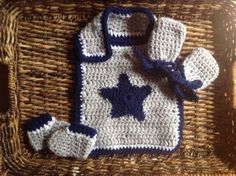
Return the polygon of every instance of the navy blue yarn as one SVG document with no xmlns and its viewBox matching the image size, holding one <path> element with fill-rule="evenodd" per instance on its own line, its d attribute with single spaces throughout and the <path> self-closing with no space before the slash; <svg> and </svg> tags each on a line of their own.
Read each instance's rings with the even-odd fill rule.
<svg viewBox="0 0 236 176">
<path fill-rule="evenodd" d="M 91 137 L 91 138 L 95 136 L 97 134 L 96 130 L 92 128 L 82 124 L 72 124 L 69 126 L 69 130 L 74 133 L 80 133 Z"/>
<path fill-rule="evenodd" d="M 178 107 L 179 111 L 179 118 L 180 116 L 178 129 L 179 137 L 178 144 L 171 150 L 160 149 L 146 148 L 132 148 L 114 149 L 93 149 L 89 156 L 93 158 L 95 158 L 101 155 L 106 155 L 110 156 L 118 154 L 119 155 L 138 154 L 144 153 L 153 154 L 168 154 L 176 152 L 180 147 L 181 143 L 183 139 L 183 132 L 182 134 L 184 123 L 184 119 L 183 114 L 184 116 L 183 103 L 183 99 L 179 98 L 177 98 Z"/>
<path fill-rule="evenodd" d="M 109 59 L 111 57 L 112 53 L 111 45 L 127 46 L 131 45 L 142 44 L 146 43 L 148 40 L 154 25 L 155 20 L 153 15 L 151 11 L 145 8 L 139 7 L 126 8 L 114 7 L 109 7 L 104 10 L 101 21 L 102 25 L 102 30 L 104 37 L 105 45 L 105 49 L 106 51 L 105 56 L 92 56 L 88 57 L 83 54 L 82 50 L 82 46 L 80 42 L 78 37 L 76 37 L 77 58 L 76 61 L 76 91 L 75 112 L 75 116 L 74 123 L 78 124 L 81 123 L 81 106 L 82 102 L 80 97 L 80 93 L 82 89 L 82 78 L 81 63 L 84 62 L 88 62 L 95 63 L 105 61 Z M 128 14 L 136 13 L 139 12 L 143 13 L 147 15 L 149 19 L 149 24 L 147 28 L 146 33 L 144 36 L 138 37 L 114 37 L 109 35 L 108 32 L 107 23 L 108 17 L 110 13 L 121 14 L 125 15 Z"/>
<path fill-rule="evenodd" d="M 82 61 L 78 60 L 76 62 L 76 90 L 75 97 L 76 95 L 75 100 L 75 116 L 74 123 L 76 124 L 80 124 L 81 122 L 81 106 L 83 102 L 82 101 L 80 97 L 80 96 L 82 89 L 82 77 L 81 62 Z"/>
<path fill-rule="evenodd" d="M 170 88 L 173 90 L 177 97 L 190 101 L 198 101 L 198 97 L 195 91 L 195 89 L 197 89 L 201 87 L 203 83 L 199 80 L 190 81 L 186 80 L 186 78 L 184 72 L 184 67 L 177 58 L 175 62 L 171 62 L 161 60 L 157 60 L 153 61 L 145 56 L 144 56 L 140 50 L 136 48 L 135 51 L 136 54 L 141 61 L 145 71 L 157 73 L 165 77 L 167 77 L 169 84 Z"/>
<path fill-rule="evenodd" d="M 34 118 L 27 122 L 26 127 L 25 127 L 27 131 L 33 131 L 37 129 L 41 129 L 39 128 L 42 127 L 46 124 L 48 124 L 48 122 L 52 120 L 52 116 L 50 114 L 46 113 L 37 118 Z"/>
<path fill-rule="evenodd" d="M 100 95 L 104 98 L 109 100 L 112 104 L 112 110 L 111 112 L 112 118 L 118 118 L 127 115 L 131 115 L 139 121 L 143 121 L 145 117 L 143 110 L 143 106 L 142 105 L 144 100 L 151 92 L 151 87 L 149 86 L 143 86 L 141 87 L 133 86 L 130 82 L 128 78 L 127 74 L 120 74 L 119 78 L 119 82 L 117 86 L 118 87 L 108 88 L 102 88 L 100 91 Z"/>
<path fill-rule="evenodd" d="M 155 20 L 153 15 L 152 12 L 145 8 L 137 7 L 128 8 L 114 7 L 109 7 L 104 10 L 104 11 L 101 18 L 102 30 L 104 38 L 105 46 L 105 55 L 103 56 L 85 56 L 83 53 L 82 46 L 80 42 L 78 36 L 76 40 L 76 41 L 78 56 L 80 58 L 76 59 L 85 62 L 89 62 L 93 63 L 105 61 L 109 59 L 111 57 L 112 53 L 111 45 L 119 45 L 125 46 L 143 44 L 147 42 L 152 31 Z M 144 36 L 140 36 L 130 37 L 132 36 L 126 37 L 117 37 L 109 35 L 108 30 L 107 23 L 110 12 L 111 13 L 126 15 L 126 14 L 139 13 L 137 12 L 141 12 L 147 15 L 149 19 L 149 24 L 147 28 L 146 32 Z"/>
<path fill-rule="evenodd" d="M 140 42 L 135 43 L 130 37 L 131 42 L 128 41 L 123 39 L 125 38 L 117 37 L 118 39 L 113 38 L 109 40 L 110 42 L 109 44 L 108 39 L 106 36 L 109 36 L 106 28 L 103 29 L 104 36 L 106 40 L 105 41 L 106 55 L 103 57 L 97 56 L 91 57 L 87 57 L 82 53 L 82 49 L 79 39 L 78 41 L 78 37 L 76 38 L 77 54 L 78 59 L 76 59 L 77 75 L 76 104 L 76 116 L 74 122 L 75 123 L 80 123 L 81 121 L 81 113 L 80 111 L 82 102 L 80 98 L 80 94 L 82 87 L 82 79 L 81 66 L 81 62 L 89 62 L 94 63 L 108 60 L 111 56 L 112 54 L 111 45 L 117 45 L 121 46 L 134 45 Z M 92 157 L 96 157 L 100 155 L 126 154 L 139 153 L 146 153 L 155 154 L 159 153 L 163 154 L 167 154 L 177 151 L 180 146 L 182 139 L 182 133 L 184 121 L 183 114 L 183 99 L 179 98 L 178 99 L 178 104 L 179 116 L 180 118 L 178 130 L 179 136 L 180 137 L 177 145 L 174 149 L 170 150 L 156 149 L 144 148 L 140 149 L 136 148 L 129 148 L 113 150 L 111 149 L 96 149 L 91 152 L 89 156 Z M 140 13 L 141 12 L 147 11 L 144 13 L 148 14 L 148 15 L 150 22 L 150 28 L 147 29 L 147 33 L 146 38 L 145 40 L 140 38 L 134 40 L 136 41 L 140 40 L 147 41 L 150 35 L 153 28 L 154 22 L 155 21 L 153 16 L 151 12 L 147 9 L 141 8 L 136 8 L 140 9 Z M 133 13 L 130 10 L 133 8 L 128 8 L 124 10 L 125 11 L 129 11 L 129 13 Z M 111 11 L 117 7 L 112 7 L 111 10 L 107 10 L 107 11 Z M 109 14 L 108 12 L 103 14 L 104 16 Z M 102 25 L 106 24 L 103 19 L 102 24 Z M 144 45 L 147 42 L 143 42 Z M 123 10 L 121 10 L 120 13 L 123 11 Z"/>
</svg>

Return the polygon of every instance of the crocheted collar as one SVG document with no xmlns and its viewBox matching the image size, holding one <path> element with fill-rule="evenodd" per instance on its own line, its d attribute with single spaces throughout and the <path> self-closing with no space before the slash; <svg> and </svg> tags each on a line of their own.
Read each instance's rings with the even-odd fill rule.
<svg viewBox="0 0 236 176">
<path fill-rule="evenodd" d="M 111 46 L 126 46 L 139 45 L 147 43 L 154 25 L 155 21 L 155 17 L 151 11 L 145 8 L 139 7 L 126 8 L 114 7 L 107 7 L 104 12 L 100 14 L 90 23 L 83 29 L 81 31 L 77 38 L 76 42 L 78 53 L 79 60 L 85 62 L 100 62 L 108 60 L 112 55 L 112 51 Z M 143 21 L 148 24 L 146 25 L 141 23 L 135 26 L 144 26 L 145 30 L 143 34 L 133 34 L 129 34 L 128 31 L 122 31 L 122 26 L 119 34 L 109 30 L 109 18 L 113 15 L 113 22 L 123 17 L 123 20 L 129 20 L 134 23 L 135 21 L 131 18 L 138 14 L 139 14 L 138 18 L 147 18 Z M 137 15 L 136 17 L 136 21 L 137 23 Z M 134 28 L 130 30 L 135 30 Z"/>
</svg>

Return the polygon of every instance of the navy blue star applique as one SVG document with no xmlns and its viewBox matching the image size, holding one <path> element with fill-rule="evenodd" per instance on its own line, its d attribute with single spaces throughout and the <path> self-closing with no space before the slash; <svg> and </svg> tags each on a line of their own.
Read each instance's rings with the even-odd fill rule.
<svg viewBox="0 0 236 176">
<path fill-rule="evenodd" d="M 151 92 L 151 87 L 149 86 L 144 86 L 140 87 L 132 85 L 129 80 L 127 74 L 120 74 L 119 78 L 119 82 L 116 87 L 110 88 L 104 88 L 100 89 L 100 94 L 103 98 L 107 99 L 111 102 L 112 106 L 112 110 L 111 112 L 112 118 L 117 118 L 121 117 L 125 115 L 131 115 L 139 121 L 143 121 L 145 118 L 142 105 L 144 100 Z"/>
</svg>

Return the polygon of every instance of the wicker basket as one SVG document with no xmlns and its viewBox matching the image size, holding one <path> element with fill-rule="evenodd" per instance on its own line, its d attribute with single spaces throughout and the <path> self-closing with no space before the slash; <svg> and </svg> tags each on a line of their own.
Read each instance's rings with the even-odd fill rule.
<svg viewBox="0 0 236 176">
<path fill-rule="evenodd" d="M 8 109 L 0 114 L 0 171 L 6 175 L 78 175 L 83 174 L 88 175 L 97 174 L 126 175 L 187 174 L 231 174 L 236 173 L 236 91 L 234 87 L 234 80 L 236 80 L 236 68 L 234 64 L 236 57 L 236 6 L 234 2 L 221 0 L 215 1 L 211 0 L 205 1 L 200 0 L 178 1 L 140 1 L 136 2 L 128 1 L 106 1 L 102 2 L 82 1 L 22 1 L 5 2 L 0 0 L 0 74 L 9 76 L 2 80 L 5 84 L 0 83 L 1 90 L 7 90 L 4 95 L 9 95 L 8 102 L 2 109 Z M 74 105 L 75 46 L 73 42 L 75 36 L 84 25 L 108 5 L 131 6 L 141 6 L 149 8 L 158 16 L 169 16 L 182 21 L 187 25 L 187 39 L 181 54 L 183 56 L 187 55 L 193 48 L 202 46 L 212 51 L 220 66 L 221 72 L 219 78 L 207 89 L 199 93 L 200 100 L 197 104 L 185 102 L 185 123 L 181 148 L 176 153 L 169 155 L 138 155 L 103 157 L 83 161 L 58 158 L 47 151 L 35 153 L 28 144 L 23 128 L 26 121 L 46 111 L 60 119 L 68 121 L 73 117 Z"/>
</svg>

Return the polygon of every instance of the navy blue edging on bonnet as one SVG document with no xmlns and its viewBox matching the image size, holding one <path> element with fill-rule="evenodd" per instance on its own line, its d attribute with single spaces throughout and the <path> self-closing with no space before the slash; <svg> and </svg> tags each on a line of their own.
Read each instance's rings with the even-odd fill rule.
<svg viewBox="0 0 236 176">
<path fill-rule="evenodd" d="M 124 46 L 134 45 L 143 44 L 147 42 L 148 40 L 154 25 L 155 20 L 153 15 L 151 11 L 145 8 L 137 7 L 129 8 L 109 7 L 104 10 L 104 11 L 101 18 L 102 30 L 104 38 L 105 46 L 105 52 L 106 52 L 104 56 L 85 56 L 83 53 L 83 49 L 79 39 L 79 37 L 77 37 L 76 41 L 78 56 L 80 61 L 87 62 L 92 62 L 92 63 L 96 62 L 100 62 L 108 60 L 111 57 L 112 53 L 111 45 Z M 107 24 L 108 18 L 110 13 L 113 13 L 123 15 L 135 13 L 137 13 L 140 12 L 146 14 L 149 20 L 149 24 L 146 31 L 145 35 L 141 36 L 132 36 L 124 37 L 118 36 L 120 37 L 111 36 L 108 32 L 108 28 Z"/>
<path fill-rule="evenodd" d="M 134 52 L 141 61 L 141 62 L 143 66 L 144 70 L 152 74 L 155 73 L 159 74 L 159 76 L 163 76 L 167 78 L 169 85 L 172 90 L 176 95 L 176 96 L 189 101 L 198 101 L 198 98 L 199 99 L 195 90 L 201 87 L 203 83 L 199 80 L 188 81 L 186 78 L 185 74 L 184 67 L 180 62 L 178 58 L 173 62 L 163 60 L 159 60 L 153 61 L 148 57 L 143 54 L 140 50 L 136 48 Z"/>
<path fill-rule="evenodd" d="M 82 102 L 80 97 L 80 93 L 82 89 L 82 77 L 81 62 L 88 62 L 95 63 L 105 61 L 109 59 L 111 57 L 112 53 L 111 45 L 124 46 L 143 44 L 147 43 L 155 22 L 155 19 L 153 13 L 149 10 L 145 8 L 139 7 L 126 8 L 116 7 L 109 7 L 104 10 L 104 11 L 101 18 L 102 28 L 105 43 L 105 47 L 106 53 L 104 56 L 90 56 L 88 57 L 83 54 L 83 51 L 82 46 L 80 42 L 79 37 L 76 37 L 77 56 L 76 63 L 76 91 L 75 112 L 75 117 L 76 115 L 74 122 L 78 124 L 81 120 L 81 106 Z M 125 15 L 127 14 L 138 13 L 138 12 L 146 14 L 149 19 L 149 24 L 147 28 L 146 33 L 144 36 L 138 37 L 139 36 L 131 37 L 112 37 L 108 32 L 107 21 L 110 13 L 120 14 Z"/>
<path fill-rule="evenodd" d="M 81 106 L 83 102 L 80 97 L 80 93 L 82 89 L 82 77 L 81 62 L 89 62 L 93 63 L 102 62 L 107 60 L 111 57 L 112 53 L 111 45 L 121 46 L 125 46 L 143 44 L 147 43 L 155 22 L 154 16 L 151 11 L 145 8 L 138 7 L 136 8 L 129 8 L 111 7 L 107 7 L 103 13 L 102 18 L 102 22 L 101 20 L 105 44 L 105 48 L 106 52 L 104 56 L 92 56 L 86 57 L 82 52 L 82 47 L 78 37 L 76 38 L 77 54 L 76 64 L 77 78 L 76 96 L 75 115 L 74 124 L 81 124 Z M 145 13 L 148 17 L 150 21 L 146 31 L 145 35 L 141 37 L 118 37 L 110 36 L 108 33 L 107 23 L 108 17 L 110 13 L 123 14 L 130 14 L 138 12 Z M 178 131 L 179 133 L 179 137 L 178 144 L 171 150 L 167 150 L 148 148 L 130 148 L 111 150 L 113 149 L 96 149 L 91 152 L 89 156 L 94 157 L 101 155 L 125 154 L 140 153 L 146 153 L 155 154 L 159 153 L 166 154 L 174 152 L 178 149 L 182 140 L 182 133 L 184 121 L 183 114 L 183 99 L 177 98 L 178 107 L 179 111 L 179 127 Z"/>
</svg>

